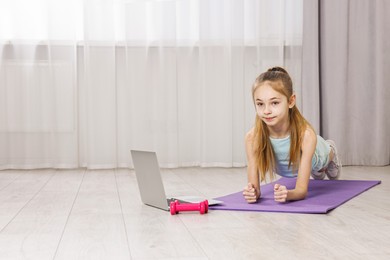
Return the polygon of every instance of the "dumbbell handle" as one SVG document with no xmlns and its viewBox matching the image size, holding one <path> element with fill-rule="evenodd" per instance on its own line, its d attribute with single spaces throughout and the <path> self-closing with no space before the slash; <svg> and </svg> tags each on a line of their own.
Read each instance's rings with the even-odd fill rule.
<svg viewBox="0 0 390 260">
<path fill-rule="evenodd" d="M 174 215 L 181 211 L 199 211 L 201 215 L 208 212 L 208 201 L 206 200 L 199 203 L 195 203 L 181 204 L 176 200 L 176 201 L 170 203 L 170 209 L 171 215 Z"/>
</svg>

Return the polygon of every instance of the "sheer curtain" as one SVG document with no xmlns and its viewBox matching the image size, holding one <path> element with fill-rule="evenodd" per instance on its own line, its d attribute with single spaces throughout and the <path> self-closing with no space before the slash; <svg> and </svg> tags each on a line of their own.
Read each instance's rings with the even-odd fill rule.
<svg viewBox="0 0 390 260">
<path fill-rule="evenodd" d="M 132 167 L 129 149 L 155 150 L 162 167 L 201 166 L 219 166 L 228 167 L 245 165 L 244 136 L 253 124 L 255 113 L 250 94 L 251 85 L 257 75 L 273 65 L 285 66 L 292 76 L 299 98 L 301 79 L 302 1 L 246 0 L 127 1 L 123 0 L 56 0 L 0 1 L 0 168 L 40 168 L 44 167 L 65 168 L 85 167 L 92 168 Z"/>
</svg>

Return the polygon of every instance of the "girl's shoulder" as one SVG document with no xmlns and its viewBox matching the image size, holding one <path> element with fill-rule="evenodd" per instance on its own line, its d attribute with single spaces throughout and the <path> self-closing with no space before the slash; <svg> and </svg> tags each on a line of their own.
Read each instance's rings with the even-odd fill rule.
<svg viewBox="0 0 390 260">
<path fill-rule="evenodd" d="M 302 146 L 311 145 L 315 145 L 317 141 L 317 137 L 316 133 L 313 128 L 312 128 L 308 126 L 303 132 Z"/>
<path fill-rule="evenodd" d="M 307 126 L 305 130 L 303 131 L 303 135 L 304 139 L 305 137 L 314 138 L 312 137 L 316 138 L 317 136 L 316 132 L 314 130 L 311 126 Z"/>
</svg>

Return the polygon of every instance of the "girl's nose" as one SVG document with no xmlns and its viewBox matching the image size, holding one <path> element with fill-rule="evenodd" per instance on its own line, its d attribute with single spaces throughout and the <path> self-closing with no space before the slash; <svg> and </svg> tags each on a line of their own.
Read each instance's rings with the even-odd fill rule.
<svg viewBox="0 0 390 260">
<path fill-rule="evenodd" d="M 268 105 L 266 105 L 265 104 L 263 113 L 266 114 L 270 114 L 271 113 L 270 109 Z"/>
</svg>

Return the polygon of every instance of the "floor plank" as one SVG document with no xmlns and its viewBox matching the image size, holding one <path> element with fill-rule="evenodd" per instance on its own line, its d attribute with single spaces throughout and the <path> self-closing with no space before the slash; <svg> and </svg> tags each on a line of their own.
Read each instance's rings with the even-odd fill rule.
<svg viewBox="0 0 390 260">
<path fill-rule="evenodd" d="M 2 189 L 0 191 L 0 232 L 10 223 L 29 202 L 29 201 L 33 199 L 45 185 L 54 174 L 54 170 L 45 170 L 41 171 L 37 171 L 31 172 L 27 171 L 23 173 L 14 181 L 11 176 L 12 181 Z M 7 176 L 10 173 L 5 172 Z"/>
<path fill-rule="evenodd" d="M 67 222 L 65 229 L 54 259 L 130 259 L 130 255 L 126 233 L 116 184 L 114 170 L 106 170 L 104 171 L 88 171 L 85 175 L 76 199 Z"/>
<path fill-rule="evenodd" d="M 50 177 L 50 179 L 31 200 L 24 207 L 0 234 L 0 259 L 52 259 L 58 246 L 66 222 L 73 203 L 78 191 L 78 186 L 80 185 L 83 174 L 77 171 L 57 171 L 53 177 L 51 172 L 45 172 L 46 176 L 43 180 Z"/>
</svg>

